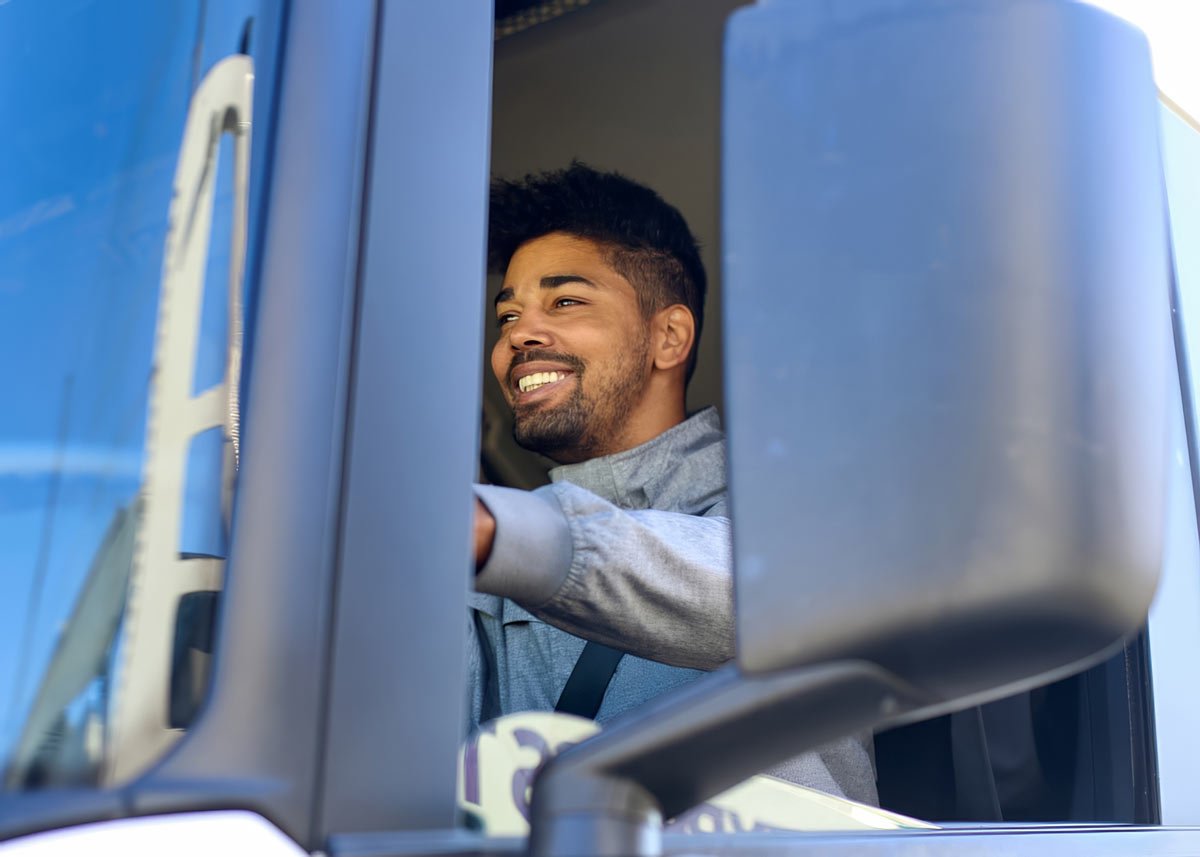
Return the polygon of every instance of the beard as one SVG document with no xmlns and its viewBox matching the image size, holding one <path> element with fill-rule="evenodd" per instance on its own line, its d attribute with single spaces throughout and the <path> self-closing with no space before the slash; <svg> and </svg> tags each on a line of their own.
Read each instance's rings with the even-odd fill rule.
<svg viewBox="0 0 1200 857">
<path fill-rule="evenodd" d="M 604 377 L 597 376 L 590 392 L 584 393 L 584 381 L 591 367 L 575 355 L 533 353 L 522 362 L 538 359 L 552 359 L 570 366 L 574 374 L 574 388 L 565 402 L 551 406 L 539 404 L 514 407 L 513 437 L 519 446 L 545 456 L 558 463 L 574 463 L 602 455 L 620 439 L 629 418 L 643 394 L 649 377 L 649 367 L 640 359 L 647 353 L 649 338 L 647 333 L 642 342 L 623 352 L 622 357 L 615 365 L 607 366 Z"/>
</svg>

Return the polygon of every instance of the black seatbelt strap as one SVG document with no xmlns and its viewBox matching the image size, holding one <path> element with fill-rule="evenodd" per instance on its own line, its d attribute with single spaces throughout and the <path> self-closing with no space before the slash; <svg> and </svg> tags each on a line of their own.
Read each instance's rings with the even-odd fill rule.
<svg viewBox="0 0 1200 857">
<path fill-rule="evenodd" d="M 989 753 L 986 733 L 980 706 L 950 714 L 950 732 L 958 814 L 961 818 L 973 821 L 1002 821 L 1003 818 Z"/>
<path fill-rule="evenodd" d="M 555 711 L 594 719 L 601 706 L 605 694 L 624 652 L 595 642 L 588 641 L 574 667 L 562 691 L 555 707 Z"/>
</svg>

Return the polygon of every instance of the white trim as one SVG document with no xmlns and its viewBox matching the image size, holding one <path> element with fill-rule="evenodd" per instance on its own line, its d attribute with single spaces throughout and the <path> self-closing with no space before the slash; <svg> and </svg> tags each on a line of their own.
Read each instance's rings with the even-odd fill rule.
<svg viewBox="0 0 1200 857">
<path fill-rule="evenodd" d="M 87 854 L 129 857 L 214 857 L 307 857 L 307 852 L 261 816 L 241 811 L 219 811 L 127 819 L 84 825 L 25 836 L 0 845 L 0 857 L 76 857 Z"/>
</svg>

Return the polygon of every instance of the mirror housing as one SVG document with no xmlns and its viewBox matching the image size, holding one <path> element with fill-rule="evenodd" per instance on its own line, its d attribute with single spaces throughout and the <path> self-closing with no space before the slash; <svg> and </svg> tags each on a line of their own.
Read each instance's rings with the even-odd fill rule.
<svg viewBox="0 0 1200 857">
<path fill-rule="evenodd" d="M 1142 624 L 1156 585 L 1163 541 L 1170 333 L 1168 244 L 1158 142 L 1157 101 L 1146 41 L 1134 28 L 1084 3 L 1023 0 L 1011 3 L 892 3 L 887 13 L 862 11 L 864 4 L 776 2 L 735 14 L 727 31 L 724 153 L 726 362 L 740 667 L 752 674 L 845 658 L 864 658 L 945 700 L 996 695 L 1085 666 Z"/>
</svg>

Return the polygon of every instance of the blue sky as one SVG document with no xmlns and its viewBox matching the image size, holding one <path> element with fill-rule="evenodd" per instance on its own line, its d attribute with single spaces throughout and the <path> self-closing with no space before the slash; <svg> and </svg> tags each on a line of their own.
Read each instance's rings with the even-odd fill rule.
<svg viewBox="0 0 1200 857">
<path fill-rule="evenodd" d="M 0 78 L 0 106 L 7 121 L 20 116 L 21 126 L 0 135 L 0 158 L 5 178 L 0 184 L 0 368 L 6 404 L 0 411 L 0 747 L 12 739 L 13 691 L 22 690 L 16 711 L 36 688 L 37 676 L 113 513 L 133 500 L 140 482 L 147 390 L 162 255 L 175 161 L 192 81 L 198 3 L 75 0 L 10 0 L 0 5 L 0 54 L 7 70 Z M 50 532 L 40 604 L 31 605 L 30 590 L 43 533 Z M 58 500 L 50 510 L 51 473 L 59 467 Z M 30 661 L 21 689 L 16 688 L 21 657 Z M 60 424 L 65 425 L 65 443 L 59 444 Z"/>
</svg>

